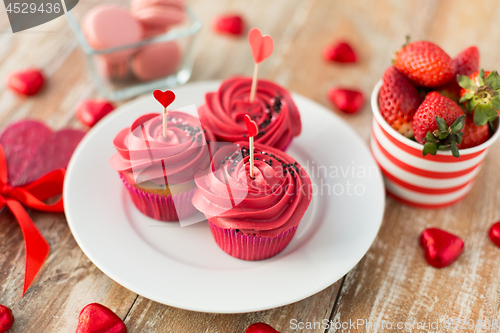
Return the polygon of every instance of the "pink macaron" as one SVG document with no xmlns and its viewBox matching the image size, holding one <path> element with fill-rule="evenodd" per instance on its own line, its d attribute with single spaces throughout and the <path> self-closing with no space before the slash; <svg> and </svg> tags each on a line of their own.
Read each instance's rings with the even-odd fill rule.
<svg viewBox="0 0 500 333">
<path fill-rule="evenodd" d="M 181 23 L 185 18 L 185 5 L 183 0 L 131 0 L 131 11 L 133 15 L 142 25 L 144 29 L 146 38 L 165 32 L 173 25 Z"/>
<path fill-rule="evenodd" d="M 129 12 L 127 9 L 118 6 L 110 5 L 98 5 L 91 9 L 84 18 L 82 26 L 84 34 L 90 46 L 97 50 L 102 50 L 136 43 L 140 41 L 144 34 L 142 26 Z M 132 48 L 111 53 L 104 56 L 109 59 L 115 58 L 126 58 L 136 51 Z"/>
<path fill-rule="evenodd" d="M 138 80 L 147 81 L 169 76 L 177 71 L 182 57 L 181 50 L 176 42 L 164 42 L 160 43 L 150 44 L 145 46 L 135 54 L 132 60 L 132 70 Z"/>
<path fill-rule="evenodd" d="M 129 58 L 123 58 L 109 59 L 104 57 L 100 56 L 96 56 L 95 61 L 98 72 L 104 77 L 110 80 L 122 80 L 127 79 L 130 73 L 129 66 Z"/>
</svg>

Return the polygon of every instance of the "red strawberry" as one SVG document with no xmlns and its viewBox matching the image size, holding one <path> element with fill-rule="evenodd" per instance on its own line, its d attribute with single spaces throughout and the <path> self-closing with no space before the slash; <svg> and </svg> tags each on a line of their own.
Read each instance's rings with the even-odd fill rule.
<svg viewBox="0 0 500 333">
<path fill-rule="evenodd" d="M 449 98 L 443 96 L 436 92 L 430 92 L 419 107 L 413 118 L 413 123 L 414 135 L 417 142 L 424 144 L 423 153 L 424 156 L 429 153 L 433 155 L 440 149 L 451 148 L 453 156 L 458 157 L 459 155 L 457 144 L 461 143 L 465 118 L 461 108 Z"/>
<path fill-rule="evenodd" d="M 213 22 L 213 27 L 216 32 L 228 34 L 239 35 L 243 33 L 244 29 L 244 23 L 242 17 L 238 15 L 221 15 L 223 16 L 216 17 Z"/>
<path fill-rule="evenodd" d="M 365 98 L 363 93 L 359 91 L 355 90 L 339 88 L 332 88 L 328 91 L 328 95 L 333 104 L 340 110 L 346 113 L 351 114 L 357 112 L 361 108 L 364 103 Z"/>
<path fill-rule="evenodd" d="M 457 74 L 469 76 L 475 72 L 479 71 L 479 63 L 480 57 L 478 48 L 475 46 L 470 46 L 464 50 L 459 53 L 453 60 L 455 67 L 454 78 L 447 83 L 443 86 L 437 89 L 443 95 L 452 99 L 457 102 L 459 101 L 461 88 L 458 83 Z"/>
<path fill-rule="evenodd" d="M 420 98 L 416 89 L 396 67 L 390 66 L 385 72 L 383 78 L 383 83 L 379 93 L 379 108 L 382 115 L 390 126 L 403 135 L 409 138 L 413 137 L 413 128 L 412 123 L 413 117 L 420 104 Z"/>
<path fill-rule="evenodd" d="M 7 87 L 11 90 L 17 93 L 28 96 L 36 94 L 42 87 L 45 80 L 42 72 L 38 69 L 28 69 L 28 70 L 12 73 L 7 79 Z"/>
<path fill-rule="evenodd" d="M 245 332 L 246 333 L 280 333 L 280 332 L 276 330 L 269 325 L 264 323 L 255 323 L 250 326 L 249 326 Z"/>
<path fill-rule="evenodd" d="M 490 132 L 489 125 L 487 124 L 481 126 L 477 126 L 474 122 L 472 116 L 467 115 L 465 120 L 465 124 L 463 134 L 462 142 L 457 145 L 459 149 L 463 149 L 470 148 L 477 146 L 483 143 L 488 140 L 490 136 Z"/>
<path fill-rule="evenodd" d="M 439 47 L 431 42 L 423 41 L 417 41 L 406 45 L 396 54 L 394 64 L 409 80 L 421 86 L 430 87 L 437 87 L 445 84 L 452 79 L 454 72 L 454 65 L 452 59 Z"/>
<path fill-rule="evenodd" d="M 488 72 L 481 69 L 479 72 L 474 73 L 469 76 L 462 75 L 458 75 L 458 81 L 462 89 L 460 95 L 460 102 L 464 104 L 468 112 L 473 114 L 475 124 L 481 126 L 494 120 L 500 112 L 500 76 L 496 71 Z"/>
<path fill-rule="evenodd" d="M 8 331 L 12 326 L 14 322 L 14 317 L 12 312 L 11 309 L 3 305 L 0 305 L 0 333 L 4 333 Z"/>
<path fill-rule="evenodd" d="M 343 63 L 353 63 L 357 61 L 357 57 L 355 52 L 350 45 L 346 42 L 338 42 L 338 43 L 325 47 L 323 51 L 323 57 L 328 61 L 333 61 Z"/>
</svg>

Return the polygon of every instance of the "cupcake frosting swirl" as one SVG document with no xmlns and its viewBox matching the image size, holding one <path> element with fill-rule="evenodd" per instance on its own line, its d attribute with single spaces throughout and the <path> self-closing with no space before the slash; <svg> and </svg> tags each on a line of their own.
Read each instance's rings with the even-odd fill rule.
<svg viewBox="0 0 500 333">
<path fill-rule="evenodd" d="M 267 237 L 274 237 L 298 224 L 305 213 L 310 202 L 312 191 L 310 178 L 302 167 L 292 158 L 281 151 L 265 145 L 255 144 L 254 157 L 254 179 L 250 178 L 249 170 L 250 164 L 248 153 L 248 144 L 240 142 L 235 145 L 231 144 L 220 148 L 214 156 L 208 171 L 199 171 L 196 176 L 197 191 L 192 201 L 194 206 L 206 216 L 212 223 L 221 228 L 228 229 L 237 229 L 246 234 L 254 234 Z"/>
<path fill-rule="evenodd" d="M 126 175 L 128 181 L 137 184 L 147 181 L 152 181 L 157 184 L 162 184 L 172 185 L 185 183 L 193 180 L 197 170 L 205 168 L 209 162 L 209 151 L 207 141 L 214 143 L 215 139 L 211 133 L 202 128 L 198 119 L 186 113 L 175 111 L 169 111 L 167 121 L 167 139 L 163 138 L 162 132 L 163 128 L 161 114 L 153 113 L 139 117 L 131 126 L 120 131 L 113 142 L 117 152 L 110 160 L 111 166 L 120 173 Z"/>
<path fill-rule="evenodd" d="M 205 104 L 198 109 L 202 124 L 212 131 L 219 141 L 231 142 L 246 141 L 247 132 L 244 122 L 245 115 L 249 114 L 258 126 L 259 132 L 255 139 L 257 143 L 263 144 L 283 150 L 288 146 L 292 138 L 300 134 L 301 130 L 300 114 L 288 91 L 282 87 L 272 82 L 264 80 L 258 81 L 255 99 L 253 103 L 249 102 L 252 78 L 236 77 L 224 81 L 216 92 L 207 93 L 205 97 Z"/>
</svg>

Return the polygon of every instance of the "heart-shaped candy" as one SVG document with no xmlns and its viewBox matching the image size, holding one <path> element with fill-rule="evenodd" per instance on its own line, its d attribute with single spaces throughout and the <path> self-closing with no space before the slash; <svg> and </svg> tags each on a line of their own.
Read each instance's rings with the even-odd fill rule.
<svg viewBox="0 0 500 333">
<path fill-rule="evenodd" d="M 92 303 L 85 306 L 80 313 L 76 333 L 126 333 L 127 329 L 122 320 L 112 311 L 108 308 L 98 303 Z"/>
<path fill-rule="evenodd" d="M 44 83 L 45 79 L 43 74 L 40 70 L 36 69 L 29 69 L 27 70 L 13 73 L 7 77 L 7 87 L 11 90 L 19 94 L 28 96 L 36 94 L 42 87 Z"/>
<path fill-rule="evenodd" d="M 8 331 L 12 326 L 14 322 L 14 317 L 12 312 L 11 309 L 3 305 L 0 305 L 0 333 L 4 333 Z"/>
<path fill-rule="evenodd" d="M 346 42 L 338 42 L 338 43 L 325 47 L 323 51 L 323 55 L 325 60 L 338 62 L 343 63 L 352 63 L 357 61 L 357 57 L 356 54 L 350 45 Z"/>
<path fill-rule="evenodd" d="M 213 29 L 217 32 L 221 33 L 237 35 L 241 35 L 244 30 L 244 23 L 242 17 L 239 15 L 226 15 L 224 16 L 220 16 L 215 18 L 213 22 Z"/>
<path fill-rule="evenodd" d="M 331 88 L 328 92 L 328 96 L 334 105 L 340 110 L 344 112 L 349 114 L 356 113 L 363 105 L 365 100 L 364 95 L 361 91 L 349 89 L 337 88 Z"/>
<path fill-rule="evenodd" d="M 280 333 L 280 332 L 274 329 L 274 328 L 267 324 L 263 323 L 255 323 L 251 325 L 250 325 L 245 332 L 246 333 Z"/>
<path fill-rule="evenodd" d="M 488 235 L 490 239 L 496 246 L 500 247 L 500 222 L 496 222 L 498 223 L 493 224 L 490 229 Z"/>
<path fill-rule="evenodd" d="M 460 255 L 463 251 L 464 243 L 459 237 L 440 229 L 436 228 L 429 228 L 424 230 L 420 237 L 420 244 L 424 251 L 425 258 L 429 265 L 438 268 L 442 268 L 451 265 Z"/>
<path fill-rule="evenodd" d="M 250 137 L 253 137 L 257 135 L 258 133 L 258 127 L 255 121 L 252 120 L 248 114 L 246 114 L 244 119 L 247 130 Z"/>
<path fill-rule="evenodd" d="M 175 95 L 173 91 L 167 90 L 168 91 L 155 90 L 153 93 L 154 98 L 165 108 L 167 108 L 175 99 Z"/>
<path fill-rule="evenodd" d="M 4 149 L 7 164 L 9 184 L 13 186 L 20 186 L 29 183 L 54 170 L 66 167 L 73 152 L 76 147 L 85 134 L 83 131 L 71 129 L 65 129 L 55 132 L 40 122 L 29 120 L 24 120 L 8 125 L 0 136 L 0 143 Z"/>
<path fill-rule="evenodd" d="M 110 112 L 114 110 L 114 106 L 111 102 L 104 100 L 83 100 L 78 106 L 76 110 L 76 117 L 84 124 L 90 127 L 94 126 L 97 122 Z"/>
<path fill-rule="evenodd" d="M 273 40 L 271 36 L 265 35 L 267 36 L 262 36 L 260 30 L 256 28 L 252 28 L 248 35 L 248 39 L 251 49 L 252 53 L 255 63 L 260 63 L 266 59 L 272 54 L 274 46 Z"/>
</svg>

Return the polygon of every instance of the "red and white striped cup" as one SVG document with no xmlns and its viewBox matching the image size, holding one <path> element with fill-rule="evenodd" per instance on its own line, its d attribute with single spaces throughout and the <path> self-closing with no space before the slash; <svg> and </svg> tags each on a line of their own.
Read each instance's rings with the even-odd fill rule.
<svg viewBox="0 0 500 333">
<path fill-rule="evenodd" d="M 378 106 L 378 94 L 383 82 L 379 81 L 372 92 L 371 105 L 374 117 L 373 122 L 373 129 L 371 141 L 371 150 L 374 157 L 380 167 L 384 177 L 387 193 L 403 203 L 423 208 L 439 208 L 451 205 L 463 199 L 471 189 L 472 185 L 490 146 L 497 140 L 500 134 L 498 129 L 489 140 L 478 146 L 466 149 L 461 149 L 459 158 L 453 157 L 450 151 L 438 151 L 436 155 L 422 156 L 423 145 L 404 137 L 388 125 L 380 113 Z"/>
</svg>

